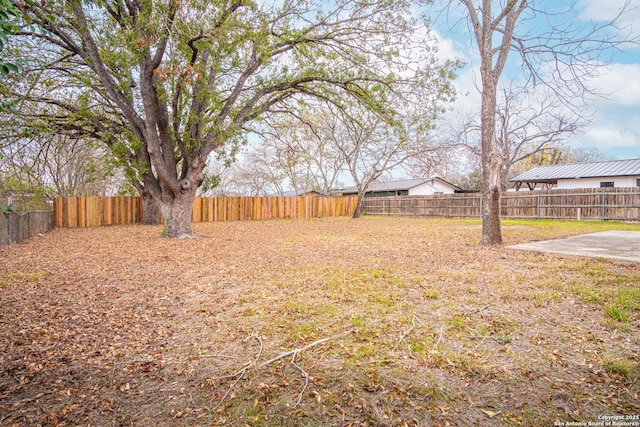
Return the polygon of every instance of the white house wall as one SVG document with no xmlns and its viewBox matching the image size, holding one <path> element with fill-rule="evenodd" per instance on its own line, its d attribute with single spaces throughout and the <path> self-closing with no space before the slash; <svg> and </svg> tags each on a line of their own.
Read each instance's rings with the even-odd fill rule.
<svg viewBox="0 0 640 427">
<path fill-rule="evenodd" d="M 437 180 L 432 180 L 409 189 L 408 193 L 410 196 L 419 195 L 431 195 L 441 193 L 447 194 L 451 194 L 455 192 L 453 187 L 441 181 Z"/>
<path fill-rule="evenodd" d="M 634 177 L 612 177 L 592 178 L 568 179 L 558 180 L 557 189 L 570 189 L 593 188 L 600 188 L 600 182 L 609 182 L 614 181 L 614 188 L 623 187 L 636 187 L 636 179 L 640 179 L 639 175 Z"/>
</svg>

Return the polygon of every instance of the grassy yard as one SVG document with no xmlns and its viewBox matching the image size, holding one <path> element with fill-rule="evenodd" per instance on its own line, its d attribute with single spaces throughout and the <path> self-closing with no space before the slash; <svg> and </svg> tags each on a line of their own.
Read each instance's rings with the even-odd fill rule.
<svg viewBox="0 0 640 427">
<path fill-rule="evenodd" d="M 597 420 L 603 416 L 640 416 L 640 266 L 508 250 L 509 244 L 615 229 L 640 230 L 640 225 L 593 222 L 503 221 L 505 248 L 481 248 L 479 220 L 382 218 L 367 217 L 357 220 L 341 218 L 294 221 L 236 222 L 193 225 L 201 239 L 176 241 L 159 238 L 160 227 L 132 226 L 56 230 L 28 242 L 0 249 L 0 425 L 41 426 L 433 426 L 533 426 Z"/>
</svg>

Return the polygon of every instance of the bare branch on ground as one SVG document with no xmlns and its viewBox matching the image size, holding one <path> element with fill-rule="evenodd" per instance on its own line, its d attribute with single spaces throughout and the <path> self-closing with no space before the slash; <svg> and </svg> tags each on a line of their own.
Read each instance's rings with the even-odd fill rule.
<svg viewBox="0 0 640 427">
<path fill-rule="evenodd" d="M 253 338 L 259 342 L 260 347 L 258 352 L 252 361 L 248 363 L 242 368 L 236 372 L 230 375 L 216 377 L 210 378 L 213 380 L 221 380 L 235 378 L 235 379 L 218 403 L 216 407 L 220 407 L 225 400 L 239 381 L 244 378 L 247 371 L 252 368 L 265 368 L 273 363 L 288 357 L 292 356 L 290 363 L 300 372 L 305 379 L 304 385 L 293 408 L 295 408 L 301 403 L 304 391 L 307 389 L 309 381 L 309 374 L 300 366 L 295 361 L 297 356 L 304 351 L 326 342 L 341 338 L 354 332 L 350 330 L 335 335 L 317 340 L 302 347 L 282 353 L 258 365 L 258 361 L 262 353 L 263 347 L 263 342 L 257 332 L 244 339 L 243 343 Z"/>
<path fill-rule="evenodd" d="M 412 319 L 412 325 L 409 329 L 404 332 L 394 347 L 391 349 L 389 353 L 390 353 L 394 352 L 397 348 L 403 341 L 406 336 L 414 329 L 415 329 L 417 323 L 418 324 L 423 327 L 425 326 L 423 322 L 418 318 L 414 315 Z"/>
</svg>

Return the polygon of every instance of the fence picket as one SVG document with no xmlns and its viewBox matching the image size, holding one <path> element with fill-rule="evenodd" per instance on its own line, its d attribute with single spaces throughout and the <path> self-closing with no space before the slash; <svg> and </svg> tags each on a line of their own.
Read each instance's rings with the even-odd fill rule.
<svg viewBox="0 0 640 427">
<path fill-rule="evenodd" d="M 640 221 L 640 188 L 624 188 L 608 189 L 604 192 L 599 189 L 559 190 L 503 193 L 501 197 L 502 218 L 541 219 L 567 219 Z M 328 216 L 351 216 L 355 208 L 358 197 L 326 197 L 305 196 L 301 197 L 231 197 L 195 198 L 192 222 L 209 222 L 297 218 L 301 219 Z M 56 227 L 86 227 L 117 224 L 130 224 L 139 222 L 142 217 L 142 200 L 138 197 L 120 196 L 116 197 L 80 197 L 58 198 L 54 205 L 54 221 Z M 482 206 L 481 196 L 476 193 L 427 196 L 410 196 L 375 198 L 365 198 L 363 207 L 364 213 L 370 215 L 408 216 L 423 217 L 435 216 L 480 218 Z"/>
<path fill-rule="evenodd" d="M 295 218 L 301 219 L 325 216 L 350 216 L 354 211 L 356 197 L 330 197 L 302 196 L 300 197 L 232 197 L 196 198 L 193 205 L 192 222 L 209 222 L 232 221 L 261 220 Z M 54 226 L 66 228 L 139 223 L 142 218 L 142 202 L 139 197 L 123 196 L 114 197 L 78 197 L 56 198 L 54 205 Z"/>
<path fill-rule="evenodd" d="M 506 218 L 535 219 L 576 219 L 640 221 L 640 189 L 636 187 L 627 188 L 598 189 L 579 189 L 526 192 L 506 192 L 501 194 L 501 217 Z M 412 216 L 421 217 L 481 217 L 482 201 L 480 193 L 426 196 L 409 196 L 374 198 L 366 198 L 363 203 L 363 210 L 368 215 Z"/>
</svg>

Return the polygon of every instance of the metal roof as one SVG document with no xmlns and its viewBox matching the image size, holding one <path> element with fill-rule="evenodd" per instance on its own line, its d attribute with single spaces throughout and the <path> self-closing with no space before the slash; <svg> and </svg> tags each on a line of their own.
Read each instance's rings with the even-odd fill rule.
<svg viewBox="0 0 640 427">
<path fill-rule="evenodd" d="M 626 176 L 640 176 L 640 159 L 628 159 L 626 160 L 619 160 L 589 163 L 547 166 L 542 166 L 534 168 L 509 180 L 512 182 L 544 182 L 555 181 L 559 179 L 569 179 Z"/>
<path fill-rule="evenodd" d="M 409 179 L 384 182 L 377 182 L 369 184 L 367 189 L 367 193 L 374 192 L 385 192 L 409 190 L 410 189 L 431 181 L 437 179 L 455 188 L 459 188 L 437 176 L 417 179 Z M 353 186 L 345 189 L 342 194 L 358 194 L 357 186 Z"/>
</svg>

